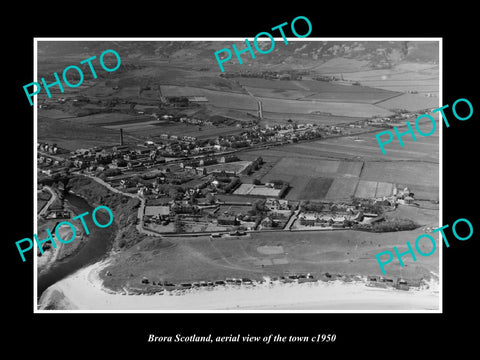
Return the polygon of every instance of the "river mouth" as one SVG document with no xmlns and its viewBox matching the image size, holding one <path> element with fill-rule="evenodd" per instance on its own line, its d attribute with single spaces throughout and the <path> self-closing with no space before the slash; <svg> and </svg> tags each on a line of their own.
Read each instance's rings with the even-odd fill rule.
<svg viewBox="0 0 480 360">
<path fill-rule="evenodd" d="M 106 228 L 99 228 L 93 222 L 91 215 L 94 208 L 88 204 L 86 200 L 73 194 L 69 193 L 65 195 L 65 199 L 76 214 L 81 214 L 88 211 L 89 215 L 85 216 L 84 219 L 90 232 L 85 242 L 78 252 L 54 264 L 47 270 L 37 277 L 37 301 L 46 289 L 57 282 L 86 266 L 101 260 L 108 254 L 115 236 L 116 227 L 114 223 L 110 226 Z M 97 212 L 96 217 L 99 223 L 107 223 L 109 219 L 108 215 L 101 212 Z"/>
</svg>

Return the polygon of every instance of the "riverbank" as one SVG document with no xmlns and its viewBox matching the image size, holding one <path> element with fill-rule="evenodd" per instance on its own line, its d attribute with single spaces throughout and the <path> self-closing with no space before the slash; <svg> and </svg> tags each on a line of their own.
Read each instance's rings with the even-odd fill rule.
<svg viewBox="0 0 480 360">
<path fill-rule="evenodd" d="M 98 261 L 106 256 L 110 250 L 118 232 L 118 226 L 116 222 L 106 228 L 100 228 L 96 226 L 90 216 L 85 216 L 84 219 L 86 226 L 90 232 L 89 236 L 84 233 L 83 226 L 79 221 L 74 221 L 70 222 L 77 228 L 77 238 L 70 243 L 66 244 L 61 244 L 55 249 L 50 249 L 44 254 L 49 257 L 42 260 L 43 256 L 37 259 L 37 297 L 41 296 L 42 292 L 52 285 L 78 270 L 88 265 Z M 75 194 L 69 193 L 66 196 L 73 216 L 87 212 L 91 214 L 93 209 L 85 199 Z M 105 223 L 109 215 L 97 213 L 97 217 L 101 223 Z M 67 239 L 72 236 L 66 233 L 60 236 Z M 70 229 L 68 226 L 59 230 L 65 229 L 68 233 Z"/>
<path fill-rule="evenodd" d="M 223 311 L 235 310 L 254 311 L 284 310 L 315 311 L 398 311 L 424 311 L 439 312 L 439 282 L 433 279 L 425 286 L 417 290 L 406 291 L 368 287 L 365 279 L 349 283 L 338 281 L 302 283 L 304 284 L 267 282 L 251 287 L 218 287 L 211 289 L 195 289 L 179 292 L 175 291 L 152 295 L 134 295 L 126 291 L 122 293 L 110 291 L 103 287 L 99 272 L 110 264 L 108 259 L 81 269 L 47 289 L 39 301 L 39 310 L 114 311 L 197 311 L 201 310 L 210 311 L 218 310 Z"/>
<path fill-rule="evenodd" d="M 54 231 L 53 227 L 49 227 L 55 242 L 56 248 L 51 247 L 45 251 L 41 256 L 37 256 L 37 275 L 39 276 L 51 269 L 51 267 L 55 265 L 55 263 L 66 260 L 76 255 L 82 248 L 88 240 L 88 236 L 84 232 L 83 227 L 71 219 L 80 214 L 68 201 L 65 201 L 63 206 L 65 210 L 69 211 L 72 217 L 65 219 L 61 219 L 61 221 L 68 221 L 74 226 L 76 235 L 74 240 L 72 242 L 65 244 L 58 240 Z M 59 229 L 59 233 L 62 239 L 70 239 L 72 235 L 72 230 L 68 227 L 63 227 Z M 54 221 L 48 221 L 43 224 L 54 224 Z M 44 237 L 47 236 L 45 231 Z"/>
</svg>

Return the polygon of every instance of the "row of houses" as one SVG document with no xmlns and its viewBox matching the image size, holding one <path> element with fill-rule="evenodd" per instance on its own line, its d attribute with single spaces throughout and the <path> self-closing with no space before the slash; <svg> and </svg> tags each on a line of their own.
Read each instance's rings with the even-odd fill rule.
<svg viewBox="0 0 480 360">
<path fill-rule="evenodd" d="M 346 226 L 349 221 L 353 221 L 358 222 L 362 221 L 364 215 L 363 211 L 359 211 L 353 215 L 338 215 L 330 213 L 322 213 L 308 212 L 304 212 L 299 215 L 298 219 L 301 225 L 308 226 L 315 226 L 328 225 L 334 228 L 342 228 Z"/>
</svg>

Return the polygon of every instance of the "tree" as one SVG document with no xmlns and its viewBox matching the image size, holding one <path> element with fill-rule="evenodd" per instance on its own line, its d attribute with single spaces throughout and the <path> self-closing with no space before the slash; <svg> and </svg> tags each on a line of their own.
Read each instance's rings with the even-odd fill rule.
<svg viewBox="0 0 480 360">
<path fill-rule="evenodd" d="M 266 211 L 265 205 L 265 201 L 263 200 L 256 200 L 252 205 L 252 209 L 256 211 L 257 212 L 261 212 L 259 213 Z"/>
<path fill-rule="evenodd" d="M 206 200 L 206 202 L 209 204 L 213 204 L 211 205 L 215 204 L 216 200 L 216 197 L 211 193 L 207 193 L 206 198 L 205 196 Z"/>
<path fill-rule="evenodd" d="M 185 231 L 185 223 L 184 223 L 179 215 L 176 215 L 174 224 L 175 232 L 180 233 Z"/>
<path fill-rule="evenodd" d="M 189 197 L 189 203 L 192 205 L 196 203 L 197 201 L 197 194 L 196 192 L 192 192 Z"/>
</svg>

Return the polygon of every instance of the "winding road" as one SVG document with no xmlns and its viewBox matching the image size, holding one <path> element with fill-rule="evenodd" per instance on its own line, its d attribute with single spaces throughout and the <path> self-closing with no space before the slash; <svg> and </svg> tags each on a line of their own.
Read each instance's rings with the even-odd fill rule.
<svg viewBox="0 0 480 360">
<path fill-rule="evenodd" d="M 38 214 L 37 216 L 43 216 L 52 204 L 57 198 L 57 194 L 48 186 L 44 186 L 43 189 L 45 189 L 51 193 L 51 197 Z"/>
<path fill-rule="evenodd" d="M 135 194 L 126 193 L 119 190 L 111 186 L 111 185 L 99 178 L 91 175 L 75 172 L 75 174 L 84 176 L 90 178 L 109 189 L 110 191 L 126 196 L 140 200 L 140 205 L 138 209 L 138 215 L 137 213 L 138 221 L 136 227 L 139 232 L 149 236 L 161 237 L 161 235 L 157 233 L 148 230 L 144 228 L 144 223 L 143 219 L 145 208 L 145 200 L 142 196 Z"/>
</svg>

